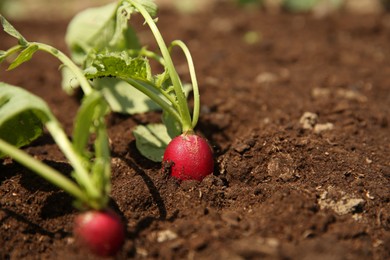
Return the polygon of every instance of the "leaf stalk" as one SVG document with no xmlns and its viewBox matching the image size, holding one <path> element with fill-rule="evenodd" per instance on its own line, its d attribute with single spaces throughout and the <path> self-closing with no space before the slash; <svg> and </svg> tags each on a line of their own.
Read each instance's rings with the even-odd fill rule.
<svg viewBox="0 0 390 260">
<path fill-rule="evenodd" d="M 153 34 L 156 40 L 159 47 L 165 63 L 166 69 L 167 69 L 171 79 L 177 99 L 177 102 L 179 106 L 178 112 L 179 112 L 181 119 L 180 121 L 182 125 L 182 131 L 187 132 L 192 131 L 192 122 L 188 107 L 187 102 L 180 79 L 176 70 L 175 69 L 170 53 L 166 45 L 160 32 L 157 27 L 155 22 L 151 16 L 145 8 L 140 4 L 136 1 L 128 1 L 141 13 Z"/>
</svg>

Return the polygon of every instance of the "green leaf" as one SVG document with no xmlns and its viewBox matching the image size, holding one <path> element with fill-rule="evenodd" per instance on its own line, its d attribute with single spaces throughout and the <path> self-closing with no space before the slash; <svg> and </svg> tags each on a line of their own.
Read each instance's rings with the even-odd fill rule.
<svg viewBox="0 0 390 260">
<path fill-rule="evenodd" d="M 17 67 L 23 63 L 29 61 L 32 57 L 34 53 L 38 50 L 38 46 L 34 44 L 30 44 L 27 48 L 20 52 L 20 53 L 17 57 L 10 65 L 7 70 L 11 70 Z"/>
<path fill-rule="evenodd" d="M 162 120 L 164 124 L 166 127 L 168 135 L 173 139 L 175 137 L 181 134 L 182 132 L 181 124 L 169 113 L 168 113 L 165 111 L 163 111 Z"/>
<path fill-rule="evenodd" d="M 102 92 L 110 107 L 114 112 L 125 114 L 131 114 L 144 113 L 150 111 L 160 110 L 161 108 L 147 96 L 141 92 L 134 88 L 126 82 L 117 79 L 111 78 L 103 78 L 94 80 L 94 84 L 98 89 L 102 89 Z"/>
<path fill-rule="evenodd" d="M 110 33 L 109 30 L 103 31 L 104 27 L 109 24 L 112 25 L 111 21 L 116 8 L 116 3 L 113 3 L 100 7 L 89 8 L 77 14 L 71 21 L 68 26 L 65 38 L 66 43 L 70 49 L 73 58 L 78 64 L 82 64 L 87 53 L 95 46 L 104 44 L 108 42 L 113 34 L 113 32 Z M 99 34 L 101 38 L 108 37 L 103 43 L 98 41 L 94 43 Z"/>
<path fill-rule="evenodd" d="M 154 82 L 157 87 L 165 89 L 170 86 L 172 85 L 172 83 L 170 79 L 169 74 L 167 70 L 166 70 L 160 74 L 154 75 Z"/>
<path fill-rule="evenodd" d="M 21 147 L 30 143 L 37 138 L 43 133 L 43 124 L 51 119 L 53 115 L 47 105 L 43 100 L 36 96 L 21 88 L 0 82 L 0 138 L 17 147 Z M 0 156 L 4 156 L 4 154 L 0 154 Z"/>
<path fill-rule="evenodd" d="M 2 50 L 0 50 L 0 63 L 4 61 L 5 60 L 7 56 L 7 52 Z"/>
<path fill-rule="evenodd" d="M 131 57 L 127 51 L 120 52 L 107 52 L 94 54 L 90 54 L 86 63 L 85 76 L 90 79 L 102 77 L 135 78 L 133 79 L 149 80 L 152 78 L 151 71 L 149 63 L 147 59 L 142 57 Z"/>
<path fill-rule="evenodd" d="M 101 190 L 103 194 L 102 199 L 104 200 L 101 204 L 107 204 L 109 199 L 109 195 L 111 190 L 111 185 L 110 181 L 111 175 L 111 160 L 109 143 L 108 138 L 104 117 L 106 113 L 107 105 L 97 107 L 95 122 L 96 131 L 94 131 L 96 134 L 96 138 L 94 143 L 95 151 L 95 158 L 92 166 L 93 180 L 96 187 Z"/>
<path fill-rule="evenodd" d="M 84 97 L 75 119 L 75 123 L 73 133 L 73 146 L 76 152 L 81 156 L 84 161 L 84 165 L 91 173 L 91 180 L 95 188 L 101 193 L 98 199 L 100 205 L 106 205 L 108 201 L 111 186 L 110 182 L 111 170 L 110 152 L 105 122 L 105 116 L 109 111 L 108 106 L 101 92 L 97 91 L 93 91 L 92 93 Z M 94 139 L 94 153 L 90 152 L 89 143 L 91 139 Z M 78 177 L 75 173 L 75 178 L 78 179 Z"/>
<path fill-rule="evenodd" d="M 39 118 L 31 111 L 27 110 L 14 116 L 12 119 L 5 122 L 0 126 L 0 138 L 10 143 L 11 143 L 17 147 L 21 147 L 31 143 L 31 142 L 43 134 L 43 126 Z M 0 153 L 0 157 L 3 157 L 5 155 Z"/>
<path fill-rule="evenodd" d="M 116 51 L 126 49 L 139 49 L 140 45 L 137 37 L 133 29 L 128 26 L 128 20 L 134 11 L 134 8 L 129 7 L 128 4 L 121 6 L 116 3 L 112 3 L 107 5 L 87 9 L 77 14 L 71 21 L 68 26 L 65 38 L 66 43 L 70 49 L 72 57 L 76 63 L 81 64 L 91 50 L 99 51 L 104 49 L 108 49 L 112 51 Z"/>
<path fill-rule="evenodd" d="M 61 84 L 62 88 L 66 93 L 70 95 L 74 94 L 75 90 L 79 87 L 79 82 L 75 74 L 66 66 L 62 66 L 61 69 L 62 79 Z"/>
<path fill-rule="evenodd" d="M 104 53 L 95 54 L 91 53 L 87 61 L 88 66 L 85 70 L 85 74 L 87 78 L 94 79 L 93 84 L 96 89 L 101 89 L 112 110 L 115 112 L 130 114 L 142 113 L 154 110 L 160 110 L 159 106 L 153 102 L 150 98 L 127 83 L 117 78 L 125 79 L 130 78 L 136 79 L 147 82 L 148 81 L 153 80 L 149 63 L 146 58 L 139 57 L 133 58 L 125 51 L 120 52 Z M 159 90 L 155 89 L 149 89 L 157 94 Z"/>
<path fill-rule="evenodd" d="M 97 91 L 93 91 L 90 95 L 84 97 L 81 105 L 78 111 L 75 119 L 75 123 L 73 133 L 73 143 L 74 147 L 78 153 L 87 157 L 89 153 L 87 147 L 88 143 L 91 133 L 95 131 L 94 129 L 95 125 L 95 121 L 100 119 L 102 117 L 100 111 L 104 108 L 103 115 L 107 112 L 107 106 L 105 101 L 101 93 Z"/>
<path fill-rule="evenodd" d="M 133 133 L 136 139 L 136 146 L 142 155 L 151 160 L 157 162 L 161 162 L 166 148 L 168 144 L 171 140 L 171 138 L 168 134 L 165 125 L 161 124 L 150 124 L 145 126 L 141 125 L 137 126 L 133 131 Z"/>
<path fill-rule="evenodd" d="M 123 2 L 135 2 L 140 4 L 143 5 L 143 6 L 152 17 L 156 16 L 158 8 L 157 7 L 154 0 L 133 0 L 127 1 L 129 0 Z"/>
<path fill-rule="evenodd" d="M 1 15 L 0 14 L 0 18 L 2 26 L 5 32 L 19 40 L 18 41 L 19 45 L 25 46 L 29 43 L 28 42 L 13 26 Z"/>
<path fill-rule="evenodd" d="M 133 9 L 131 7 L 128 3 L 122 3 L 116 10 L 116 15 L 115 17 L 116 21 L 113 36 L 109 43 L 109 45 L 114 46 L 122 40 L 121 37 L 123 37 L 123 33 L 128 27 L 128 21 L 130 18 Z"/>
<path fill-rule="evenodd" d="M 173 138 L 181 134 L 182 132 L 182 127 L 181 123 L 174 118 L 174 116 L 167 111 L 163 110 L 162 119 L 162 120 L 165 125 L 167 129 L 167 132 L 170 137 Z M 190 84 L 183 84 L 183 91 L 186 97 L 187 98 L 188 98 L 189 94 L 192 90 L 192 85 Z"/>
</svg>

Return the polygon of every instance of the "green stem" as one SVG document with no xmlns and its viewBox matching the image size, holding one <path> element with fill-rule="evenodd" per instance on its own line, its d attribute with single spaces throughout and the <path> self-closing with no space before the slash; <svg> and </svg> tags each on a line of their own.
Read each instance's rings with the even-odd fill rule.
<svg viewBox="0 0 390 260">
<path fill-rule="evenodd" d="M 13 54 L 18 52 L 26 48 L 26 46 L 18 45 L 16 45 L 12 47 L 6 51 L 5 52 L 6 55 L 2 58 L 5 59 Z"/>
<path fill-rule="evenodd" d="M 200 104 L 200 97 L 198 85 L 196 75 L 195 68 L 191 54 L 188 48 L 185 44 L 185 43 L 180 40 L 176 40 L 171 43 L 171 45 L 170 49 L 175 46 L 177 46 L 181 48 L 186 57 L 188 65 L 193 89 L 194 103 L 192 119 L 192 128 L 195 128 L 199 118 Z"/>
<path fill-rule="evenodd" d="M 49 45 L 48 45 L 41 43 L 34 42 L 33 44 L 37 45 L 39 50 L 41 50 L 51 54 L 57 58 L 74 73 L 77 78 L 82 89 L 85 95 L 89 95 L 92 91 L 92 88 L 88 81 L 81 70 L 77 65 L 75 65 L 73 61 L 61 51 Z"/>
<path fill-rule="evenodd" d="M 38 174 L 91 207 L 99 210 L 103 206 L 102 199 L 107 194 L 102 194 L 101 190 L 94 183 L 93 176 L 89 174 L 89 163 L 82 160 L 76 151 L 74 146 L 69 140 L 55 116 L 49 113 L 45 121 L 45 125 L 56 143 L 69 161 L 75 172 L 75 177 L 77 185 L 50 167 L 36 160 L 21 150 L 1 140 L 0 145 L 0 149 L 4 149 L 5 152 L 29 168 L 37 172 Z M 10 34 L 19 39 L 19 45 L 11 48 L 6 52 L 7 56 L 32 46 L 37 46 L 38 50 L 46 52 L 57 58 L 75 74 L 84 93 L 87 96 L 94 92 L 87 79 L 80 68 L 69 58 L 64 53 L 53 47 L 42 43 L 32 42 L 28 42 L 20 35 L 14 30 Z M 104 153 L 106 159 L 110 157 Z M 3 25 L 5 22 L 1 15 Z M 20 44 L 22 38 L 24 44 Z"/>
<path fill-rule="evenodd" d="M 68 159 L 74 168 L 78 177 L 78 179 L 85 189 L 88 195 L 92 200 L 100 198 L 101 194 L 96 186 L 94 186 L 93 182 L 88 172 L 82 164 L 82 162 L 78 156 L 72 145 L 68 139 L 57 121 L 53 118 L 54 119 L 50 121 L 45 125 L 51 133 L 56 142 L 62 151 Z M 75 74 L 84 93 L 87 96 L 91 94 L 93 90 L 87 79 L 79 67 L 67 56 L 64 53 L 53 47 L 45 44 L 39 43 L 32 43 L 37 45 L 38 49 L 49 53 L 56 57 Z"/>
<path fill-rule="evenodd" d="M 151 51 L 150 51 L 145 48 L 142 48 L 139 50 L 134 49 L 130 50 L 130 53 L 134 56 L 136 55 L 143 56 L 154 59 L 156 61 L 160 64 L 160 65 L 165 66 L 165 63 L 163 58 L 159 55 Z"/>
<path fill-rule="evenodd" d="M 181 118 L 182 130 L 183 132 L 187 132 L 192 130 L 192 125 L 191 118 L 188 107 L 186 98 L 182 88 L 182 85 L 179 78 L 168 49 L 159 30 L 158 29 L 153 19 L 147 11 L 142 5 L 135 1 L 129 1 L 141 14 L 150 28 L 155 38 L 160 49 L 162 55 L 164 59 L 166 67 L 170 76 L 175 92 L 179 106 L 179 113 Z"/>
<path fill-rule="evenodd" d="M 99 189 L 103 192 L 104 195 L 102 199 L 102 204 L 107 205 L 109 197 L 111 190 L 111 181 L 110 183 L 111 175 L 111 158 L 107 132 L 103 118 L 101 118 L 101 121 L 96 132 L 97 137 L 94 143 L 96 157 L 95 159 L 93 172 L 95 179 L 95 184 L 99 185 Z"/>
<path fill-rule="evenodd" d="M 73 182 L 54 169 L 28 155 L 27 153 L 0 139 L 0 150 L 28 168 L 32 170 L 45 179 L 55 185 L 62 189 L 82 202 L 89 203 L 89 199 L 79 187 Z"/>
<path fill-rule="evenodd" d="M 164 90 L 163 91 L 162 86 L 158 87 L 154 87 L 156 86 L 153 87 L 158 90 L 161 95 L 166 98 L 177 112 L 179 110 L 179 106 L 176 102 L 176 100 L 174 96 L 170 95 L 171 89 L 168 88 Z M 145 83 L 146 84 L 150 85 L 151 84 Z M 180 116 L 179 113 L 178 115 Z M 153 84 L 151 85 L 153 86 Z"/>
<path fill-rule="evenodd" d="M 182 119 L 176 110 L 170 104 L 165 101 L 159 96 L 157 94 L 150 90 L 137 80 L 130 78 L 126 78 L 128 79 L 122 79 L 146 95 L 160 106 L 164 110 L 172 115 L 178 122 L 182 123 Z"/>
<path fill-rule="evenodd" d="M 44 124 L 52 136 L 55 142 L 59 147 L 69 161 L 73 167 L 78 177 L 77 179 L 84 188 L 88 195 L 92 200 L 98 199 L 101 195 L 98 189 L 94 186 L 89 174 L 88 173 L 79 157 L 73 147 L 73 146 L 62 129 L 60 125 L 57 121 L 53 116 L 49 121 Z"/>
</svg>

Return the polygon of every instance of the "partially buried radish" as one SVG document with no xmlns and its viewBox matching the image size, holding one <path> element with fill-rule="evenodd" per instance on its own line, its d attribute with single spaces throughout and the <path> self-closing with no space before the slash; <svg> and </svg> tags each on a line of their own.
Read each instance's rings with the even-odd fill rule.
<svg viewBox="0 0 390 260">
<path fill-rule="evenodd" d="M 181 180 L 196 180 L 200 181 L 205 177 L 213 172 L 214 164 L 213 153 L 206 139 L 194 134 L 182 134 L 182 135 L 175 137 L 168 145 L 165 151 L 163 159 L 163 166 L 164 170 L 168 169 L 171 176 Z"/>
<path fill-rule="evenodd" d="M 100 256 L 111 256 L 116 254 L 122 246 L 125 237 L 123 225 L 118 215 L 113 212 L 108 210 L 104 211 L 91 210 L 79 215 L 75 218 L 74 229 L 74 233 L 76 238 L 80 244 L 88 249 L 93 253 Z"/>
<path fill-rule="evenodd" d="M 194 134 L 194 130 L 199 120 L 200 108 L 200 94 L 193 60 L 189 49 L 183 41 L 179 40 L 174 40 L 167 46 L 157 26 L 155 18 L 149 10 L 154 8 L 146 8 L 140 1 L 128 0 L 125 2 L 135 8 L 143 17 L 145 22 L 149 27 L 155 39 L 161 54 L 152 52 L 148 50 L 144 60 L 152 58 L 164 67 L 164 73 L 151 77 L 145 74 L 145 78 L 139 75 L 121 75 L 127 73 L 118 73 L 117 69 L 114 65 L 112 74 L 116 74 L 126 82 L 147 96 L 163 110 L 162 117 L 166 130 L 158 131 L 153 131 L 160 127 L 155 124 L 151 124 L 145 127 L 138 128 L 134 131 L 136 140 L 136 146 L 140 153 L 148 158 L 157 162 L 161 160 L 161 150 L 165 148 L 162 144 L 168 137 L 175 136 L 165 149 L 163 157 L 163 171 L 180 180 L 196 180 L 200 181 L 206 176 L 213 173 L 214 161 L 212 150 L 206 140 L 201 137 Z M 172 48 L 179 48 L 183 53 L 187 62 L 189 75 L 191 81 L 189 85 L 182 83 L 171 56 Z M 192 91 L 192 114 L 187 100 L 190 88 Z M 106 75 L 108 71 L 102 72 L 102 75 Z M 129 63 L 122 60 L 122 63 Z M 148 62 L 144 65 L 149 66 Z M 94 73 L 95 77 L 99 74 Z M 139 55 L 145 55 L 140 52 Z"/>
</svg>

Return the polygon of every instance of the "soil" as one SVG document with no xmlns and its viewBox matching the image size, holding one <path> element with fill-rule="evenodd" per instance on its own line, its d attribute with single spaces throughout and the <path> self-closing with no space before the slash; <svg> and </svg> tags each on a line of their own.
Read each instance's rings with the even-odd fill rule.
<svg viewBox="0 0 390 260">
<path fill-rule="evenodd" d="M 107 119 L 112 148 L 113 185 L 111 206 L 122 216 L 127 232 L 124 246 L 115 259 L 390 259 L 390 48 L 390 15 L 360 16 L 349 14 L 337 14 L 319 19 L 307 14 L 273 13 L 240 9 L 227 5 L 192 15 L 182 15 L 169 10 L 160 10 L 159 25 L 166 40 L 181 39 L 187 43 L 193 55 L 200 84 L 202 111 L 197 131 L 208 138 L 215 151 L 215 172 L 201 182 L 189 181 L 180 183 L 162 174 L 159 164 L 147 160 L 137 152 L 131 129 L 140 123 L 159 122 L 161 115 L 157 112 L 131 116 L 112 114 Z M 0 166 L 0 259 L 97 259 L 79 248 L 72 235 L 72 222 L 77 212 L 72 206 L 72 198 L 8 158 Z M 60 88 L 59 62 L 47 54 L 39 53 L 28 63 L 13 71 L 7 72 L 2 64 L 1 80 L 23 87 L 45 98 L 70 135 L 79 100 L 63 93 Z M 34 21 L 14 22 L 15 27 L 31 41 L 41 41 L 65 50 L 64 35 L 68 21 Z M 66 174 L 72 170 L 47 133 L 24 150 Z M 183 58 L 178 51 L 174 58 L 184 80 L 188 80 Z M 138 26 L 142 40 L 154 49 L 153 40 L 144 27 Z M 6 49 L 16 42 L 1 32 L 0 49 Z"/>
</svg>

